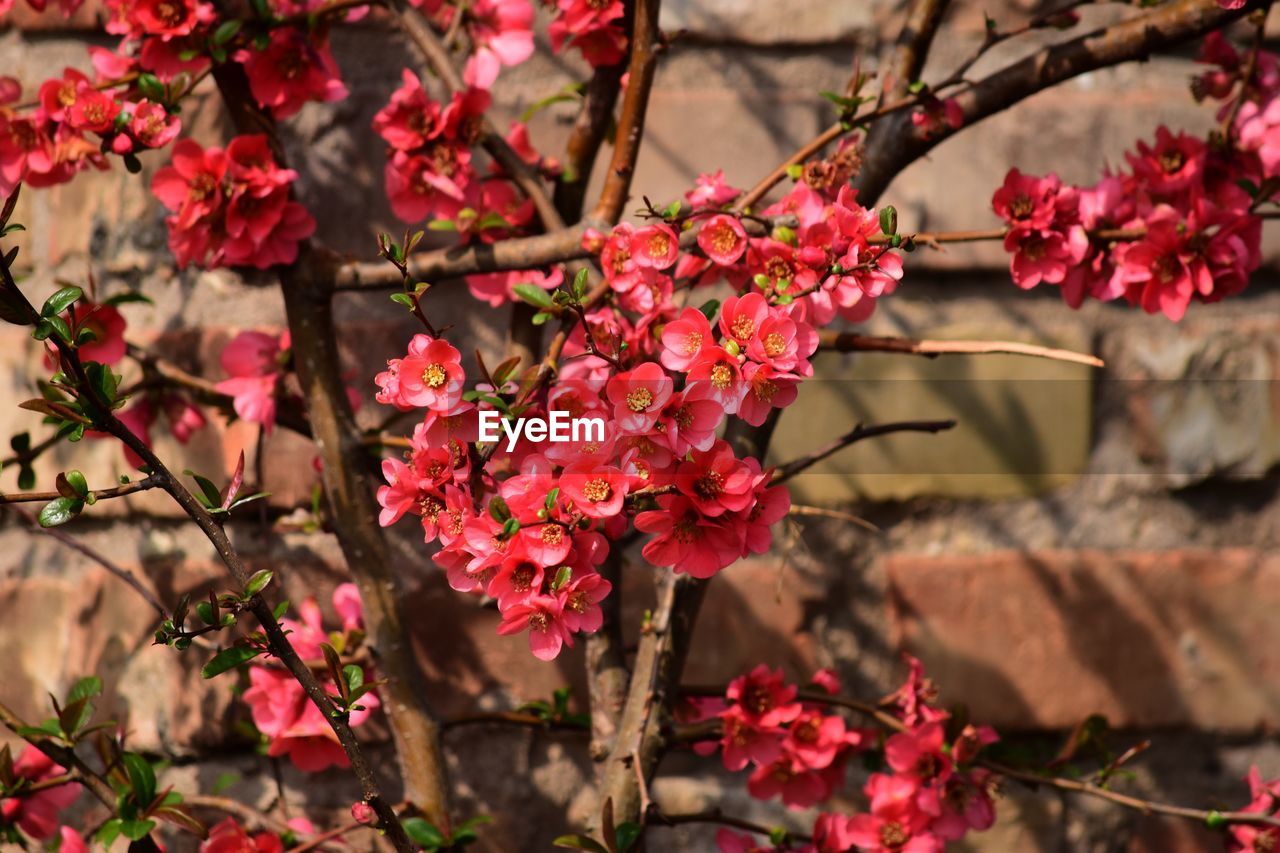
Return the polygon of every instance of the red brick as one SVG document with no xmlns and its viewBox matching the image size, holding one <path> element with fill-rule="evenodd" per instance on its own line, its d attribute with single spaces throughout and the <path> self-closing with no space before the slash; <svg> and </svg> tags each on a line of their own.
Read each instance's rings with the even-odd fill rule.
<svg viewBox="0 0 1280 853">
<path fill-rule="evenodd" d="M 1206 729 L 1244 731 L 1280 723 L 1280 700 L 1271 688 L 1280 672 L 1280 625 L 1273 617 L 1280 603 L 1280 560 L 1245 548 L 1216 551 L 1178 550 L 1160 552 L 1044 551 L 952 556 L 895 555 L 886 559 L 892 643 L 922 659 L 947 701 L 968 703 L 975 718 L 1010 728 L 1068 727 L 1091 713 L 1104 713 L 1113 725 L 1135 727 L 1194 725 Z"/>
</svg>

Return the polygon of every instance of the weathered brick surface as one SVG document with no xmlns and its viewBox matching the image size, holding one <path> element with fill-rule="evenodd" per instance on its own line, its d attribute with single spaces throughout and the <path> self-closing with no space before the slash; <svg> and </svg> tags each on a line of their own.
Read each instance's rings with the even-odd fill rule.
<svg viewBox="0 0 1280 853">
<path fill-rule="evenodd" d="M 1120 552 L 996 552 L 969 556 L 892 554 L 886 561 L 893 643 L 919 656 L 941 686 L 945 701 L 967 703 L 976 717 L 1009 728 L 1064 728 L 1096 712 L 1120 727 L 1194 726 L 1239 732 L 1274 726 L 1280 718 L 1280 704 L 1272 691 L 1280 666 L 1273 652 L 1279 642 L 1274 619 L 1280 562 L 1257 552 L 1243 549 L 1214 551 Z"/>
</svg>

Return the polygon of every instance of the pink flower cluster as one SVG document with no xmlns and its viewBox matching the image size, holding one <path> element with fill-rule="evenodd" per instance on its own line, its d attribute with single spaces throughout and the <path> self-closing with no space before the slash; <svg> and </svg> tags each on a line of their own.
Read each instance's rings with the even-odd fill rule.
<svg viewBox="0 0 1280 853">
<path fill-rule="evenodd" d="M 413 71 L 403 71 L 403 85 L 393 94 L 390 103 L 375 116 L 374 128 L 390 147 L 385 173 L 385 187 L 394 214 L 407 223 L 418 223 L 427 219 L 448 220 L 463 240 L 475 236 L 489 243 L 503 238 L 531 222 L 534 207 L 511 182 L 496 172 L 486 175 L 479 172 L 473 158 L 473 147 L 480 139 L 484 112 L 491 102 L 487 90 L 474 88 L 455 94 L 445 106 L 430 97 Z M 527 153 L 532 163 L 540 158 L 529 147 L 523 126 L 515 125 L 511 141 L 518 153 Z"/>
<path fill-rule="evenodd" d="M 554 5 L 556 15 L 548 29 L 553 50 L 559 52 L 567 46 L 576 47 L 592 67 L 612 65 L 621 61 L 626 55 L 627 37 L 623 28 L 624 6 L 622 0 L 548 0 L 548 5 Z"/>
<path fill-rule="evenodd" d="M 46 841 L 58 834 L 58 820 L 61 813 L 70 807 L 79 795 L 81 787 L 78 783 L 68 783 L 13 797 L 0 797 L 0 827 L 16 826 L 35 841 Z M 67 771 L 34 746 L 27 745 L 13 764 L 14 777 L 30 784 L 42 783 L 65 775 Z"/>
<path fill-rule="evenodd" d="M 315 231 L 315 221 L 305 207 L 290 198 L 290 188 L 298 173 L 277 166 L 265 134 L 238 136 L 224 149 L 216 147 L 204 148 L 189 138 L 175 144 L 171 164 L 159 170 L 152 180 L 152 191 L 172 214 L 167 219 L 170 247 L 181 266 L 250 266 L 262 269 L 296 260 L 299 244 Z"/>
<path fill-rule="evenodd" d="M 842 786 L 847 758 L 874 743 L 874 732 L 847 728 L 842 716 L 827 713 L 828 706 L 796 700 L 798 688 L 785 682 L 781 671 L 771 671 L 763 664 L 731 682 L 722 701 L 717 699 L 699 701 L 694 719 L 719 718 L 724 729 L 718 745 L 725 768 L 734 772 L 753 767 L 748 783 L 749 793 L 760 800 L 779 796 L 789 808 L 809 808 L 827 800 Z M 815 675 L 814 684 L 819 690 L 832 695 L 838 692 L 838 680 L 826 669 Z"/>
<path fill-rule="evenodd" d="M 947 843 L 960 840 L 969 832 L 987 829 L 994 823 L 994 773 L 971 765 L 982 748 L 998 739 L 992 728 L 966 725 L 953 736 L 947 736 L 949 714 L 931 705 L 933 691 L 918 661 L 911 659 L 908 680 L 892 698 L 892 707 L 903 728 L 883 741 L 885 771 L 872 773 L 863 788 L 868 811 L 849 816 L 826 812 L 816 818 L 812 844 L 779 848 L 759 845 L 754 837 L 722 829 L 717 838 L 720 853 L 785 850 L 807 853 L 838 853 L 854 850 L 870 853 L 941 853 Z M 732 771 L 755 765 L 747 790 L 761 800 L 780 795 L 788 807 L 805 808 L 820 804 L 839 791 L 844 778 L 843 761 L 852 753 L 879 747 L 875 732 L 846 728 L 843 719 L 820 701 L 797 701 L 797 687 L 786 683 L 781 674 L 761 665 L 730 683 L 723 703 L 703 703 L 696 717 L 718 716 L 723 722 L 723 735 L 719 745 L 724 765 Z M 834 695 L 839 687 L 830 671 L 815 675 L 813 696 Z"/>
<path fill-rule="evenodd" d="M 1232 853 L 1266 853 L 1280 848 L 1280 828 L 1262 825 L 1234 824 L 1229 829 L 1228 850 Z M 1275 815 L 1280 807 L 1280 779 L 1264 780 L 1258 768 L 1252 765 L 1246 780 L 1250 789 L 1251 802 L 1240 811 L 1247 813 Z"/>
<path fill-rule="evenodd" d="M 269 435 L 275 423 L 278 388 L 291 343 L 288 330 L 279 335 L 255 331 L 246 331 L 240 333 L 225 346 L 220 356 L 220 362 L 228 377 L 217 384 L 217 390 L 232 396 L 234 410 L 241 419 L 261 425 Z"/>
<path fill-rule="evenodd" d="M 1092 187 L 1065 186 L 1054 173 L 1040 179 L 1012 170 L 993 198 L 994 211 L 1009 224 L 1004 246 L 1011 254 L 1012 279 L 1019 287 L 1030 288 L 1043 282 L 1059 286 L 1067 303 L 1077 308 L 1087 296 L 1104 301 L 1123 298 L 1147 311 L 1180 320 L 1191 302 L 1213 302 L 1243 291 L 1260 263 L 1261 220 L 1256 208 L 1275 194 L 1280 167 L 1280 75 L 1274 55 L 1260 53 L 1254 73 L 1236 89 L 1244 73 L 1245 59 L 1217 32 L 1206 38 L 1201 60 L 1214 66 L 1192 84 L 1197 95 L 1223 100 L 1219 115 L 1228 132 L 1205 139 L 1159 127 L 1153 143 L 1141 142 L 1126 157 L 1129 169 L 1110 172 Z"/>
<path fill-rule="evenodd" d="M 320 710 L 306 696 L 300 684 L 284 668 L 254 665 L 249 668 L 250 687 L 242 696 L 249 705 L 254 725 L 269 739 L 268 756 L 287 755 L 295 766 L 304 771 L 315 772 L 331 766 L 347 767 L 350 762 Z M 280 621 L 298 655 L 307 661 L 323 661 L 321 644 L 331 642 L 330 637 L 324 630 L 321 613 L 315 599 L 308 599 L 299 606 L 300 622 L 287 618 Z M 342 632 L 347 636 L 362 629 L 362 612 L 359 594 L 354 584 L 346 583 L 333 590 L 332 603 L 342 622 Z M 380 704 L 376 694 L 368 693 L 359 700 L 361 709 L 352 711 L 348 719 L 352 728 L 363 724 Z M 329 685 L 330 692 L 336 693 L 336 686 Z"/>
<path fill-rule="evenodd" d="M 817 326 L 838 316 L 864 320 L 902 275 L 901 258 L 880 231 L 878 214 L 857 204 L 853 191 L 831 182 L 816 188 L 802 181 L 767 213 L 795 217 L 796 226 L 752 237 L 739 217 L 724 210 L 739 195 L 719 174 L 703 176 L 685 198 L 692 212 L 678 220 L 616 226 L 607 234 L 587 232 L 586 247 L 598 255 L 613 301 L 588 307 L 564 346 L 557 382 L 526 396 L 508 376 L 498 388 L 483 383 L 468 391 L 460 353 L 446 341 L 422 333 L 376 378 L 379 401 L 405 411 L 427 410 L 405 458 L 384 461 L 387 485 L 379 491 L 384 526 L 411 514 L 420 518 L 426 539 L 443 546 L 433 559 L 447 570 L 453 588 L 495 598 L 503 618 L 501 633 L 529 631 L 533 653 L 547 660 L 600 624 L 599 602 L 611 588 L 596 568 L 629 527 L 649 536 L 642 553 L 651 564 L 706 579 L 744 556 L 766 552 L 772 541 L 771 526 L 789 512 L 790 496 L 754 458 L 739 458 L 719 432 L 732 418 L 756 426 L 795 400 L 818 344 Z M 525 437 L 480 449 L 480 418 L 500 416 L 506 419 L 559 417 L 596 424 L 601 434 L 585 441 L 537 443 Z M 414 78 L 379 118 L 380 129 L 392 144 L 424 145 L 415 116 L 436 116 Z M 516 282 L 563 289 L 561 270 L 471 282 L 491 304 L 499 304 Z M 676 307 L 675 290 L 727 281 L 736 294 L 698 309 Z M 695 248 L 684 248 L 678 229 L 693 232 Z"/>
<path fill-rule="evenodd" d="M 169 144 L 180 133 L 180 121 L 163 105 L 152 101 L 132 90 L 105 86 L 107 78 L 92 79 L 69 67 L 61 77 L 45 81 L 39 88 L 36 106 L 26 111 L 12 107 L 22 95 L 18 84 L 0 87 L 0 196 L 10 193 L 19 181 L 35 187 L 46 187 L 71 180 L 79 172 L 89 168 L 107 169 L 106 153 L 128 155 Z"/>
<path fill-rule="evenodd" d="M 424 11 L 442 32 L 459 25 L 470 38 L 472 50 L 464 70 L 464 82 L 469 86 L 487 90 L 492 87 L 502 67 L 511 67 L 522 63 L 532 55 L 534 48 L 533 32 L 534 8 L 530 0 L 479 0 L 466 4 L 457 4 L 440 0 L 413 0 L 413 4 Z M 461 22 L 455 20 L 459 14 L 464 18 Z"/>
</svg>

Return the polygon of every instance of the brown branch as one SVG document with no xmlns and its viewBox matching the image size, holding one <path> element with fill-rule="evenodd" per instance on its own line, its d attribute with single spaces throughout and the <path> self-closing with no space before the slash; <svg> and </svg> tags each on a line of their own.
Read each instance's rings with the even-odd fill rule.
<svg viewBox="0 0 1280 853">
<path fill-rule="evenodd" d="M 820 449 L 804 456 L 786 463 L 778 467 L 770 485 L 782 483 L 846 447 L 864 439 L 900 432 L 917 432 L 936 433 L 954 428 L 957 422 L 953 420 L 937 420 L 935 421 L 915 421 L 897 422 L 868 426 L 859 423 L 854 429 Z"/>
<path fill-rule="evenodd" d="M 614 224 L 620 219 L 628 198 L 643 135 L 647 108 L 657 67 L 657 43 L 661 37 L 658 22 L 661 0 L 635 0 L 631 20 L 630 54 L 627 89 L 624 95 L 611 159 L 601 194 L 591 218 Z"/>
<path fill-rule="evenodd" d="M 590 253 L 582 245 L 582 239 L 587 227 L 592 225 L 609 227 L 603 223 L 588 221 L 578 225 L 548 233 L 510 239 L 491 244 L 476 243 L 413 254 L 408 263 L 409 272 L 415 279 L 427 281 L 462 277 L 471 274 L 543 267 L 556 263 L 589 257 Z M 335 285 L 337 290 L 382 289 L 401 286 L 403 277 L 398 270 L 382 262 L 356 262 L 343 265 L 336 274 Z"/>
<path fill-rule="evenodd" d="M 900 99 L 908 92 L 908 87 L 919 75 L 925 64 L 933 41 L 950 0 L 914 0 L 910 7 L 891 54 L 880 74 L 882 89 L 881 104 Z M 868 145 L 872 145 L 872 140 L 868 138 Z"/>
<path fill-rule="evenodd" d="M 219 811 L 236 817 L 249 826 L 283 835 L 293 830 L 288 824 L 233 798 L 211 795 L 193 794 L 184 796 L 184 804 L 196 808 L 204 808 Z"/>
<path fill-rule="evenodd" d="M 659 604 L 651 621 L 642 634 L 616 736 L 603 769 L 598 803 L 610 803 L 617 822 L 639 822 L 643 819 L 642 804 L 645 797 L 642 782 L 652 777 L 666 745 L 665 731 L 669 728 L 669 716 L 689 649 L 693 627 L 707 587 L 707 581 L 664 571 L 659 593 Z"/>
<path fill-rule="evenodd" d="M 718 808 L 692 813 L 667 814 L 658 809 L 655 804 L 645 814 L 645 824 L 652 826 L 675 826 L 683 824 L 710 823 L 734 828 L 766 836 L 771 836 L 775 828 L 725 814 Z M 808 843 L 812 841 L 812 836 L 788 831 L 786 837 L 792 840 Z"/>
<path fill-rule="evenodd" d="M 1028 356 L 1101 368 L 1106 366 L 1103 360 L 1091 355 L 1060 349 L 1007 341 L 940 341 L 893 337 L 867 336 L 853 333 L 825 330 L 819 333 L 819 351 L 851 352 L 856 351 L 913 354 L 931 358 L 946 354 L 1010 354 Z"/>
<path fill-rule="evenodd" d="M 603 616 L 600 630 L 587 636 L 585 646 L 591 719 L 591 739 L 588 752 L 595 761 L 601 761 L 607 757 L 613 745 L 627 693 L 629 673 L 626 662 L 625 647 L 621 624 L 622 594 L 622 559 L 620 549 L 612 549 L 605 561 L 599 568 L 601 574 L 612 586 L 611 592 L 600 604 Z"/>
<path fill-rule="evenodd" d="M 401 607 L 402 598 L 389 543 L 377 522 L 379 507 L 374 499 L 373 462 L 356 427 L 340 365 L 332 301 L 335 264 L 305 243 L 295 263 L 281 269 L 280 280 L 294 351 L 294 360 L 322 463 L 322 477 L 330 523 L 361 593 L 369 641 L 386 682 L 383 693 L 407 796 L 444 835 L 451 832 L 446 769 L 440 750 L 438 727 L 426 698 L 425 679 L 417 662 Z M 223 63 L 214 74 L 224 100 L 241 132 L 262 124 L 273 132 L 273 123 L 256 108 L 242 67 Z M 413 847 L 393 809 L 382 794 L 352 736 L 350 750 L 342 732 L 338 736 L 365 791 L 365 797 L 399 851 Z M 281 166 L 286 165 L 282 148 L 272 132 L 273 149 Z M 314 677 L 288 646 L 296 664 L 314 683 Z M 285 660 L 292 673 L 295 665 Z"/>
<path fill-rule="evenodd" d="M 504 711 L 494 712 L 475 712 L 444 719 L 440 723 L 442 731 L 448 731 L 463 727 L 475 725 L 501 725 L 520 726 L 551 731 L 568 731 L 582 733 L 588 731 L 582 725 L 557 719 L 546 719 L 532 714 Z"/>
<path fill-rule="evenodd" d="M 565 169 L 570 178 L 562 177 L 555 185 L 553 200 L 562 217 L 568 222 L 577 221 L 582 214 L 586 191 L 604 136 L 612 118 L 620 89 L 621 78 L 626 68 L 624 61 L 613 65 L 596 68 L 586 87 L 580 108 L 566 145 Z"/>
<path fill-rule="evenodd" d="M 156 488 L 161 488 L 161 484 L 153 477 L 148 477 L 142 480 L 135 481 L 106 489 L 90 490 L 89 494 L 93 497 L 95 501 L 112 499 Z M 61 492 L 55 491 L 50 492 L 0 493 L 0 505 L 34 502 L 48 502 L 65 496 Z"/>
<path fill-rule="evenodd" d="M 1237 10 L 1222 9 L 1215 0 L 1173 0 L 1121 22 L 1048 47 L 991 74 L 955 96 L 965 118 L 966 128 L 1011 106 L 1029 96 L 1087 72 L 1141 58 L 1219 28 L 1247 14 L 1258 2 Z M 863 157 L 863 168 L 854 182 L 861 203 L 872 205 L 899 172 L 957 131 L 946 127 L 926 137 L 913 126 L 908 117 L 898 113 L 882 130 L 885 138 L 894 140 Z"/>
</svg>

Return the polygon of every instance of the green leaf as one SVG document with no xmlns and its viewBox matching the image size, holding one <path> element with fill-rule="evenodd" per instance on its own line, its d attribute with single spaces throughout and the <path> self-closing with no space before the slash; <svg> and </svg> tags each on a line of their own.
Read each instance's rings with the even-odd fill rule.
<svg viewBox="0 0 1280 853">
<path fill-rule="evenodd" d="M 154 301 L 149 297 L 141 293 L 133 292 L 124 292 L 113 295 L 104 300 L 102 304 L 108 306 L 116 306 L 133 303 L 144 303 L 150 305 L 154 305 Z"/>
<path fill-rule="evenodd" d="M 156 822 L 151 820 L 130 820 L 121 822 L 120 833 L 132 841 L 138 841 L 147 836 L 156 826 Z"/>
<path fill-rule="evenodd" d="M 203 601 L 196 604 L 195 610 L 197 615 L 205 624 L 209 625 L 214 624 L 215 618 L 212 606 L 208 601 Z"/>
<path fill-rule="evenodd" d="M 98 697 L 103 691 L 103 682 L 98 676 L 88 676 L 77 681 L 67 694 L 66 701 L 70 703 L 82 699 Z"/>
<path fill-rule="evenodd" d="M 38 516 L 39 524 L 43 527 L 47 528 L 61 525 L 71 520 L 83 510 L 84 504 L 82 500 L 61 497 L 51 501 L 42 508 Z"/>
<path fill-rule="evenodd" d="M 25 491 L 34 489 L 37 481 L 34 468 L 27 464 L 20 468 L 17 482 L 19 489 Z"/>
<path fill-rule="evenodd" d="M 554 846 L 571 849 L 586 851 L 590 853 L 609 853 L 606 847 L 593 839 L 583 835 L 575 834 L 561 835 L 553 841 Z"/>
<path fill-rule="evenodd" d="M 554 94 L 543 98 L 530 105 L 520 116 L 520 121 L 527 124 L 536 113 L 555 103 L 578 100 L 581 96 L 583 89 L 583 83 L 574 83 L 566 86 Z"/>
<path fill-rule="evenodd" d="M 220 507 L 222 498 L 220 490 L 208 479 L 186 468 L 183 473 L 193 478 L 202 492 L 202 502 L 208 508 Z"/>
<path fill-rule="evenodd" d="M 135 804 L 142 808 L 148 807 L 156 797 L 156 777 L 154 769 L 146 759 L 135 753 L 127 752 L 123 754 L 122 759 L 134 797 Z M 133 836 L 129 834 L 127 829 L 121 829 L 127 836 L 136 840 L 142 836 Z"/>
<path fill-rule="evenodd" d="M 1224 815 L 1220 812 L 1216 810 L 1211 810 L 1206 817 L 1205 821 L 1207 828 L 1215 830 L 1224 828 L 1228 823 Z"/>
<path fill-rule="evenodd" d="M 887 205 L 879 211 L 879 222 L 881 230 L 884 234 L 889 235 L 896 234 L 897 228 L 897 212 L 895 207 L 891 205 Z"/>
<path fill-rule="evenodd" d="M 531 323 L 536 326 L 540 326 L 543 325 L 551 319 L 553 315 L 545 311 L 538 311 L 531 319 Z"/>
<path fill-rule="evenodd" d="M 699 307 L 699 311 L 710 321 L 714 319 L 720 307 L 721 303 L 718 299 L 711 299 Z"/>
<path fill-rule="evenodd" d="M 122 821 L 118 818 L 112 818 L 102 825 L 102 826 L 94 836 L 94 840 L 103 845 L 104 848 L 109 848 L 119 836 L 121 832 Z"/>
<path fill-rule="evenodd" d="M 343 667 L 342 672 L 346 683 L 350 691 L 354 693 L 359 690 L 364 684 L 364 673 L 360 666 L 352 664 Z"/>
<path fill-rule="evenodd" d="M 47 737 L 60 738 L 62 734 L 61 726 L 57 720 L 52 718 L 44 721 L 37 726 L 28 726 L 20 727 L 16 732 L 20 737 L 29 738 L 36 738 Z"/>
<path fill-rule="evenodd" d="M 503 523 L 512 516 L 511 515 L 509 508 L 504 499 L 499 495 L 492 497 L 488 505 L 488 511 L 491 517 L 496 521 Z"/>
<path fill-rule="evenodd" d="M 512 517 L 507 519 L 503 524 L 502 531 L 503 536 L 509 538 L 513 536 L 521 530 L 521 522 L 516 518 Z"/>
<path fill-rule="evenodd" d="M 66 481 L 78 497 L 83 498 L 87 496 L 89 491 L 86 478 L 81 471 L 73 469 L 69 471 L 65 472 L 64 476 Z"/>
<path fill-rule="evenodd" d="M 71 305 L 82 298 L 84 294 L 81 288 L 73 286 L 69 286 L 60 289 L 47 299 L 41 309 L 41 317 L 48 318 L 61 314 Z"/>
<path fill-rule="evenodd" d="M 289 605 L 289 601 L 285 600 L 279 603 L 273 612 L 273 617 L 277 620 L 281 619 L 288 611 Z"/>
<path fill-rule="evenodd" d="M 212 786 L 211 793 L 215 796 L 220 795 L 232 786 L 239 782 L 241 777 L 237 774 L 229 772 L 224 772 L 217 777 Z"/>
<path fill-rule="evenodd" d="M 259 649 L 247 646 L 233 646 L 217 653 L 201 670 L 202 678 L 211 679 L 229 670 L 237 667 L 257 657 L 263 652 Z"/>
<path fill-rule="evenodd" d="M 794 181 L 800 179 L 803 174 L 804 167 L 800 164 L 792 164 L 786 168 L 786 173 L 789 178 Z"/>
<path fill-rule="evenodd" d="M 551 587 L 553 591 L 557 591 L 572 580 L 572 568 L 569 566 L 561 566 L 557 571 Z"/>
<path fill-rule="evenodd" d="M 217 45 L 223 45 L 230 41 L 239 31 L 243 22 L 238 19 L 232 19 L 224 22 L 215 30 L 212 39 L 213 43 Z"/>
<path fill-rule="evenodd" d="M 435 219 L 427 223 L 427 229 L 434 231 L 457 231 L 457 225 L 453 220 L 445 219 Z"/>
<path fill-rule="evenodd" d="M 427 850 L 435 850 L 445 845 L 447 839 L 436 827 L 421 817 L 411 817 L 402 821 L 403 826 L 410 839 Z"/>
<path fill-rule="evenodd" d="M 556 309 L 555 303 L 551 295 L 545 290 L 533 284 L 526 283 L 515 285 L 512 289 L 515 295 L 529 304 L 544 309 Z"/>
<path fill-rule="evenodd" d="M 245 590 L 245 597 L 250 597 L 259 593 L 269 584 L 272 579 L 273 575 L 272 571 L 264 569 L 256 572 L 250 577 L 246 583 Z"/>
<path fill-rule="evenodd" d="M 392 301 L 402 305 L 412 311 L 415 306 L 415 301 L 410 294 L 403 292 L 392 293 L 390 297 Z"/>
<path fill-rule="evenodd" d="M 633 847 L 642 835 L 644 829 L 640 824 L 632 822 L 625 822 L 618 825 L 615 830 L 615 846 L 618 853 L 625 853 Z"/>
</svg>

